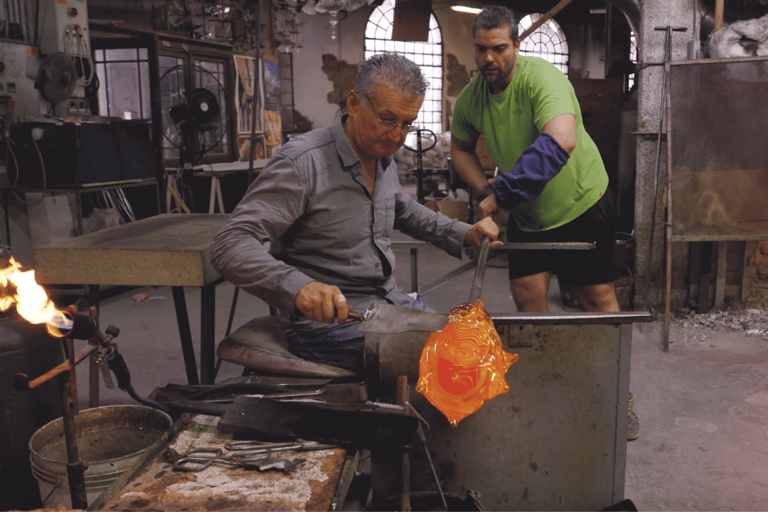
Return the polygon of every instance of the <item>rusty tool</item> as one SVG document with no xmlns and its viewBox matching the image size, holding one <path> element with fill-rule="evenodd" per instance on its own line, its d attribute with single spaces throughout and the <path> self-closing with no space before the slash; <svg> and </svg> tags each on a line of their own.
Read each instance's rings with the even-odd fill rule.
<svg viewBox="0 0 768 512">
<path fill-rule="evenodd" d="M 225 455 L 221 448 L 213 447 L 200 447 L 191 449 L 173 463 L 174 470 L 186 472 L 200 472 L 215 464 L 231 468 L 255 468 L 261 471 L 275 469 L 285 472 L 289 472 L 295 470 L 297 466 L 307 459 L 272 458 L 269 452 L 266 456 L 256 457 L 250 456 L 240 453 Z"/>
</svg>

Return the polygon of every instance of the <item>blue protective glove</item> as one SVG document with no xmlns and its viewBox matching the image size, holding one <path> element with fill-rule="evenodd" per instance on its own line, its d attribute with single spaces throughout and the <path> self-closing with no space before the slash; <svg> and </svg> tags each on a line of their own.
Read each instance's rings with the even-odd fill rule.
<svg viewBox="0 0 768 512">
<path fill-rule="evenodd" d="M 570 156 L 549 133 L 543 133 L 522 154 L 511 171 L 497 176 L 492 189 L 498 204 L 502 209 L 510 210 L 520 203 L 532 201 L 540 195 L 549 181 L 556 176 L 566 163 Z"/>
</svg>

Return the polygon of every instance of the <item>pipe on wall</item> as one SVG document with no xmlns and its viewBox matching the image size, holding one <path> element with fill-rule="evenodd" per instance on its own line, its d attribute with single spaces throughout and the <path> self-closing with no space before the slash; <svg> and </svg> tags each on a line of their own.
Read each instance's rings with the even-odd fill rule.
<svg viewBox="0 0 768 512">
<path fill-rule="evenodd" d="M 626 17 L 631 29 L 636 33 L 639 33 L 641 14 L 641 10 L 639 0 L 607 0 L 608 3 L 620 9 Z"/>
</svg>

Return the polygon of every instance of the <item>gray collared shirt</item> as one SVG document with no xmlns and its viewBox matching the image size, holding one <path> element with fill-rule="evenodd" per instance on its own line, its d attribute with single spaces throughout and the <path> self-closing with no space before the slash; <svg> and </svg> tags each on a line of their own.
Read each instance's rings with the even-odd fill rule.
<svg viewBox="0 0 768 512">
<path fill-rule="evenodd" d="M 377 160 L 374 191 L 370 193 L 359 161 L 343 130 L 344 117 L 339 116 L 330 127 L 313 130 L 287 143 L 278 150 L 252 184 L 212 244 L 211 261 L 215 269 L 231 282 L 284 312 L 294 312 L 296 296 L 301 288 L 312 281 L 339 286 L 351 306 L 364 309 L 374 302 L 387 302 L 405 306 L 410 300 L 406 293 L 397 287 L 394 277 L 395 257 L 390 243 L 393 229 L 434 245 L 457 257 L 461 257 L 461 248 L 469 225 L 434 212 L 420 204 L 401 188 L 395 162 L 390 157 Z M 330 326 L 304 320 L 295 327 L 304 330 L 326 331 Z"/>
</svg>

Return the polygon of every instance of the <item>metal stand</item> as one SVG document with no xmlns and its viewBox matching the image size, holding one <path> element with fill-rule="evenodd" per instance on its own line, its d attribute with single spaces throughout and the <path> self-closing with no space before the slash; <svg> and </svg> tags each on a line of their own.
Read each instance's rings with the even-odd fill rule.
<svg viewBox="0 0 768 512">
<path fill-rule="evenodd" d="M 77 309 L 73 304 L 64 311 L 73 322 L 72 328 L 65 332 L 61 331 L 67 355 L 67 360 L 44 374 L 32 380 L 26 375 L 22 373 L 17 374 L 14 380 L 14 386 L 17 391 L 27 391 L 38 387 L 56 376 L 63 374 L 64 385 L 62 389 L 63 411 L 63 426 L 67 458 L 67 476 L 69 484 L 71 502 L 73 509 L 84 509 L 88 507 L 84 474 L 88 466 L 78 455 L 76 417 L 78 413 L 76 375 L 76 365 L 98 350 L 100 354 L 109 350 L 112 341 L 118 334 L 109 334 L 110 328 L 106 336 L 99 331 L 97 320 L 98 313 L 95 307 L 89 308 L 89 316 L 78 314 Z M 74 351 L 74 338 L 88 339 L 88 343 L 78 352 Z M 52 335 L 59 329 L 49 326 L 49 331 Z"/>
</svg>

